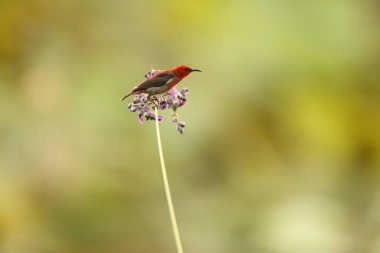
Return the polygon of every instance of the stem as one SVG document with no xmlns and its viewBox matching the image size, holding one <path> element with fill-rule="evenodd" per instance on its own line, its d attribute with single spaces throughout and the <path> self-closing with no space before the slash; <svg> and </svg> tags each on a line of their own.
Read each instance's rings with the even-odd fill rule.
<svg viewBox="0 0 380 253">
<path fill-rule="evenodd" d="M 159 153 L 162 172 L 165 190 L 168 205 L 170 217 L 172 225 L 173 231 L 178 253 L 183 253 L 183 251 L 179 233 L 175 214 L 172 200 L 168 181 L 165 164 L 163 154 L 161 140 L 159 127 L 158 114 L 157 107 L 155 107 L 156 121 L 156 128 L 157 138 Z"/>
</svg>

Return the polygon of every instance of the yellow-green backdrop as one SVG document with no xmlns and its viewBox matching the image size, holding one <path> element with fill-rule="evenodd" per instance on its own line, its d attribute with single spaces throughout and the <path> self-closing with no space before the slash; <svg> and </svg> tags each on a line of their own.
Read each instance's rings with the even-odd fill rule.
<svg viewBox="0 0 380 253">
<path fill-rule="evenodd" d="M 186 78 L 179 86 L 190 88 L 189 103 L 178 112 L 187 125 L 182 137 L 170 121 L 170 111 L 162 114 L 167 118 L 161 125 L 164 150 L 173 197 L 185 252 L 210 253 L 380 253 L 380 4 L 375 0 L 354 1 L 199 0 L 193 1 L 165 0 L 159 1 L 101 0 L 0 0 L 0 253 L 151 253 L 176 252 L 161 177 L 153 121 L 141 125 L 120 98 L 142 80 L 151 67 L 162 69 L 184 64 L 203 70 Z"/>
</svg>

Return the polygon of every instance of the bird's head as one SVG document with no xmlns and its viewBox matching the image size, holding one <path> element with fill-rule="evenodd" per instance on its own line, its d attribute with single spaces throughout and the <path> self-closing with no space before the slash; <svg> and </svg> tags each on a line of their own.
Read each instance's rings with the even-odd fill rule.
<svg viewBox="0 0 380 253">
<path fill-rule="evenodd" d="M 183 78 L 190 74 L 192 72 L 201 72 L 201 70 L 192 68 L 188 66 L 184 65 L 180 65 L 173 69 L 173 70 L 176 74 L 178 78 L 182 79 Z"/>
</svg>

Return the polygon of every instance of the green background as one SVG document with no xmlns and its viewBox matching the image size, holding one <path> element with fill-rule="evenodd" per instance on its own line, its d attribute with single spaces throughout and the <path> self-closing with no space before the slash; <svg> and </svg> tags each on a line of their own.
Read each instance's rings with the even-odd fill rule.
<svg viewBox="0 0 380 253">
<path fill-rule="evenodd" d="M 193 73 L 177 86 L 190 89 L 189 103 L 178 111 L 187 124 L 185 135 L 181 136 L 170 121 L 170 111 L 162 113 L 167 118 L 161 125 L 164 153 L 185 253 L 240 253 L 380 253 L 380 6 L 377 1 L 290 1 L 198 0 L 194 1 L 50 0 L 0 0 L 0 253 L 145 253 L 176 252 L 164 193 L 153 121 L 140 126 L 135 115 L 120 98 L 143 79 L 149 68 L 165 69 L 184 64 L 201 69 L 203 73 Z"/>
</svg>

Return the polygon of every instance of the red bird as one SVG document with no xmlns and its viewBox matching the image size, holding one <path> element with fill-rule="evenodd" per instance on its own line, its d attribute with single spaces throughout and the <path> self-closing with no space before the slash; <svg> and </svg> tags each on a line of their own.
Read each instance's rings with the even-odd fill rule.
<svg viewBox="0 0 380 253">
<path fill-rule="evenodd" d="M 192 72 L 196 71 L 201 72 L 201 70 L 192 68 L 183 64 L 172 69 L 164 70 L 159 71 L 141 83 L 137 86 L 133 88 L 133 90 L 122 98 L 122 101 L 128 97 L 133 94 L 137 94 L 144 93 L 148 94 L 149 96 L 156 95 L 167 92 L 177 84 L 184 78 Z"/>
</svg>

